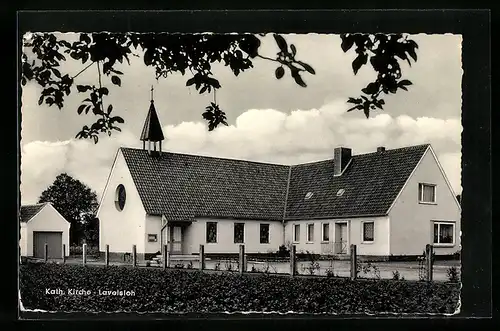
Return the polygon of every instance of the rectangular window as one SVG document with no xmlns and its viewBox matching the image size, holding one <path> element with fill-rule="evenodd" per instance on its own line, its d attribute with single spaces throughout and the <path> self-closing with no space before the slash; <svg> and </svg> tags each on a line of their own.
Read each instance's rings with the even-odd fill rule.
<svg viewBox="0 0 500 331">
<path fill-rule="evenodd" d="M 269 224 L 260 224 L 260 243 L 263 244 L 268 244 L 269 242 Z"/>
<path fill-rule="evenodd" d="M 299 242 L 300 240 L 300 224 L 295 224 L 294 227 L 294 242 Z"/>
<path fill-rule="evenodd" d="M 244 223 L 234 223 L 234 243 L 244 243 Z"/>
<path fill-rule="evenodd" d="M 373 242 L 374 240 L 374 222 L 363 222 L 363 242 Z"/>
<path fill-rule="evenodd" d="M 453 244 L 454 242 L 454 224 L 452 223 L 443 223 L 435 222 L 434 225 L 434 236 L 433 234 L 434 240 L 434 244 Z"/>
<path fill-rule="evenodd" d="M 157 242 L 157 235 L 155 234 L 148 234 L 148 242 Z"/>
<path fill-rule="evenodd" d="M 436 187 L 435 185 L 419 183 L 419 202 L 428 203 L 435 203 L 436 201 Z"/>
<path fill-rule="evenodd" d="M 330 241 L 329 240 L 329 223 L 324 223 L 322 226 L 322 240 L 326 242 Z"/>
<path fill-rule="evenodd" d="M 314 224 L 308 224 L 307 227 L 307 238 L 308 242 L 313 242 L 314 240 Z"/>
<path fill-rule="evenodd" d="M 206 242 L 209 243 L 216 243 L 217 241 L 217 222 L 207 222 L 206 225 Z"/>
</svg>

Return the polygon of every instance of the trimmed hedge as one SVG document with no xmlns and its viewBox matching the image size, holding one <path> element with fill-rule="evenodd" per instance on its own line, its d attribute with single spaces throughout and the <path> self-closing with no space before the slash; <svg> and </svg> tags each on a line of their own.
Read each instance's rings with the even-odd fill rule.
<svg viewBox="0 0 500 331">
<path fill-rule="evenodd" d="M 21 300 L 26 309 L 41 309 L 50 311 L 107 312 L 127 311 L 132 312 L 175 312 L 218 313 L 222 312 L 261 311 L 349 314 L 386 312 L 395 313 L 453 313 L 456 309 L 460 290 L 458 284 L 384 280 L 352 280 L 321 277 L 307 278 L 299 277 L 259 275 L 241 275 L 229 272 L 207 273 L 194 270 L 165 270 L 111 266 L 94 266 L 50 264 L 29 264 L 20 266 L 20 278 Z M 107 290 L 133 291 L 135 295 L 99 295 L 98 292 Z M 90 295 L 71 295 L 67 289 L 81 289 L 91 291 Z M 48 294 L 47 290 L 61 289 L 64 294 Z"/>
</svg>

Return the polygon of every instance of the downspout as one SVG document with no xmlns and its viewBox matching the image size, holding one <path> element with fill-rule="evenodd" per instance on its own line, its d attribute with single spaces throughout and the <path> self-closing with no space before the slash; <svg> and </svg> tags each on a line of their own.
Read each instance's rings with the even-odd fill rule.
<svg viewBox="0 0 500 331">
<path fill-rule="evenodd" d="M 163 258 L 163 256 L 165 252 L 163 251 L 164 249 L 164 243 L 163 236 L 164 230 L 167 226 L 168 225 L 168 221 L 162 213 L 161 221 L 161 225 L 162 225 L 160 232 L 160 237 L 161 247 L 160 251 Z"/>
<path fill-rule="evenodd" d="M 283 245 L 285 245 L 286 241 L 285 225 L 286 211 L 288 197 L 290 184 L 291 172 L 292 166 L 289 166 L 288 176 L 287 181 L 287 185 L 285 195 L 284 208 L 282 221 L 283 229 Z"/>
</svg>

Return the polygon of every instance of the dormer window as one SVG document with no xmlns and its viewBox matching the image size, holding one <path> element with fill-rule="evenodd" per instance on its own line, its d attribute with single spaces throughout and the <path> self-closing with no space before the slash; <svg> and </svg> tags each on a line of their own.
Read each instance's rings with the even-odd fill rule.
<svg viewBox="0 0 500 331">
<path fill-rule="evenodd" d="M 419 186 L 419 193 L 418 191 L 419 197 L 419 202 L 422 203 L 435 204 L 436 202 L 436 185 L 432 184 L 420 183 Z"/>
<path fill-rule="evenodd" d="M 345 190 L 344 189 L 340 189 L 338 190 L 336 195 L 338 196 L 342 196 L 344 194 Z"/>
<path fill-rule="evenodd" d="M 306 200 L 308 200 L 313 196 L 313 192 L 309 192 L 305 195 L 304 199 Z"/>
</svg>

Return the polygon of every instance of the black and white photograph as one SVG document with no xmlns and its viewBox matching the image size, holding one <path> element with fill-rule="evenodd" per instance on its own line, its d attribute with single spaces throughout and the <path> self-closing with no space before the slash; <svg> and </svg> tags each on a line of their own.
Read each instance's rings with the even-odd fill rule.
<svg viewBox="0 0 500 331">
<path fill-rule="evenodd" d="M 461 312 L 462 92 L 462 38 L 461 34 L 392 33 L 232 33 L 50 32 L 31 31 L 22 35 L 21 104 L 19 247 L 19 300 L 22 311 L 59 312 L 127 312 L 181 314 L 280 314 L 448 316 Z"/>
</svg>

